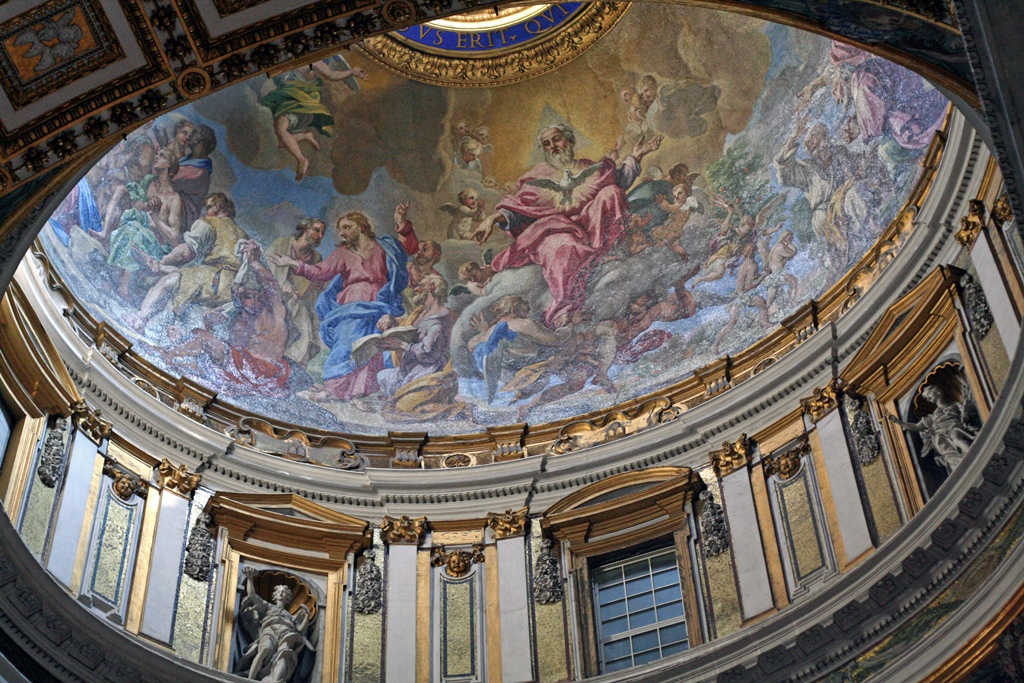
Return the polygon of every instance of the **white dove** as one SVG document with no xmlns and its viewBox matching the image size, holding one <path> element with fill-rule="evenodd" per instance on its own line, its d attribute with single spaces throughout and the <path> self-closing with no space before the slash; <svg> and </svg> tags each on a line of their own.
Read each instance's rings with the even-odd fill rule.
<svg viewBox="0 0 1024 683">
<path fill-rule="evenodd" d="M 561 194 L 560 205 L 567 206 L 572 204 L 574 191 L 591 175 L 601 168 L 602 163 L 595 163 L 574 175 L 569 168 L 564 169 L 561 179 L 557 181 L 545 178 L 527 180 L 526 184 L 558 192 Z"/>
</svg>

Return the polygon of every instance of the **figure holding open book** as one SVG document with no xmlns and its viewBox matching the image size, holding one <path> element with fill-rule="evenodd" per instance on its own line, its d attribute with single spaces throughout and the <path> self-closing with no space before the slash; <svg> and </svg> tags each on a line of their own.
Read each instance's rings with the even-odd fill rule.
<svg viewBox="0 0 1024 683">
<path fill-rule="evenodd" d="M 402 293 L 408 282 L 407 251 L 399 241 L 389 236 L 376 236 L 368 218 L 361 212 L 353 211 L 342 216 L 336 225 L 337 248 L 319 264 L 303 263 L 284 254 L 267 254 L 274 266 L 286 266 L 302 277 L 318 282 L 331 282 L 316 300 L 316 311 L 320 319 L 320 335 L 331 351 L 325 363 L 323 389 L 312 393 L 308 398 L 313 401 L 335 399 L 346 400 L 375 393 L 379 388 L 376 374 L 385 369 L 384 353 L 375 353 L 361 366 L 352 358 L 353 345 L 357 340 L 378 332 L 377 323 L 384 314 L 399 318 L 404 312 Z"/>
</svg>

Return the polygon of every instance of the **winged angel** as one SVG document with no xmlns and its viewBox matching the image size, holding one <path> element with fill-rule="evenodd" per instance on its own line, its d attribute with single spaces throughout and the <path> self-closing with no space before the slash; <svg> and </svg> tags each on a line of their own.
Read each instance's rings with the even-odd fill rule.
<svg viewBox="0 0 1024 683">
<path fill-rule="evenodd" d="M 33 70 L 39 73 L 50 68 L 57 62 L 71 58 L 78 49 L 83 36 L 81 28 L 72 22 L 78 9 L 72 8 L 61 15 L 45 20 L 42 24 L 27 29 L 18 34 L 14 42 L 14 46 L 31 45 L 29 49 L 23 53 L 23 57 L 40 57 Z"/>
<path fill-rule="evenodd" d="M 961 463 L 978 433 L 977 429 L 971 425 L 974 420 L 975 407 L 966 386 L 962 386 L 961 394 L 964 398 L 958 404 L 948 398 L 938 386 L 930 384 L 921 389 L 921 396 L 936 406 L 934 411 L 924 416 L 916 423 L 902 421 L 890 414 L 887 419 L 903 428 L 920 433 L 925 446 L 923 457 L 934 451 L 936 461 L 951 472 Z"/>
<path fill-rule="evenodd" d="M 302 604 L 294 615 L 288 609 L 294 597 L 291 589 L 283 583 L 275 586 L 272 592 L 272 602 L 268 602 L 259 595 L 254 584 L 254 578 L 258 572 L 254 567 L 246 567 L 244 571 L 246 578 L 246 594 L 242 601 L 239 619 L 242 628 L 251 641 L 243 653 L 235 670 L 246 673 L 246 678 L 264 683 L 288 683 L 297 667 L 303 648 L 316 649 L 307 636 L 312 619 L 309 608 Z"/>
</svg>

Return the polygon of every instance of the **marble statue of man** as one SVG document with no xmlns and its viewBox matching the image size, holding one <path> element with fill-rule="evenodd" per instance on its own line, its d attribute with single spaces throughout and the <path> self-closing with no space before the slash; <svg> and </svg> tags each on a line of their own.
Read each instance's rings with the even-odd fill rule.
<svg viewBox="0 0 1024 683">
<path fill-rule="evenodd" d="M 888 416 L 891 421 L 908 430 L 920 432 L 925 446 L 924 456 L 934 450 L 936 462 L 944 466 L 950 473 L 961 463 L 978 432 L 975 428 L 967 423 L 965 404 L 952 402 L 936 385 L 927 385 L 921 391 L 921 396 L 936 406 L 933 412 L 924 416 L 916 423 L 903 422 L 892 415 Z"/>
<path fill-rule="evenodd" d="M 300 606 L 298 613 L 293 615 L 288 609 L 293 597 L 292 591 L 284 584 L 276 585 L 272 593 L 272 603 L 265 600 L 256 592 L 254 584 L 255 568 L 245 567 L 247 600 L 257 616 L 258 636 L 244 652 L 239 667 L 249 666 L 246 677 L 250 680 L 257 680 L 263 683 L 288 683 L 297 666 L 303 647 L 312 647 L 304 635 L 310 621 L 309 609 L 304 605 Z"/>
</svg>

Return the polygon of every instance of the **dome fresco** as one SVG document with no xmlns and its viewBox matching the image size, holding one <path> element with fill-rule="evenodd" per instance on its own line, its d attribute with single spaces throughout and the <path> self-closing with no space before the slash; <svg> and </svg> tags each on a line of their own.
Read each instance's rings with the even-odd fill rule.
<svg viewBox="0 0 1024 683">
<path fill-rule="evenodd" d="M 622 403 L 678 383 L 704 364 L 747 347 L 841 278 L 895 218 L 919 178 L 919 160 L 945 117 L 947 102 L 924 78 L 854 47 L 770 22 L 689 7 L 636 4 L 591 49 L 551 73 L 497 88 L 444 87 L 410 80 L 353 51 L 271 78 L 257 77 L 195 102 L 138 129 L 96 164 L 53 215 L 41 236 L 51 263 L 93 315 L 112 324 L 154 365 L 205 384 L 231 403 L 274 419 L 323 429 L 372 434 L 396 430 L 458 435 L 509 423 L 557 421 Z"/>
</svg>

